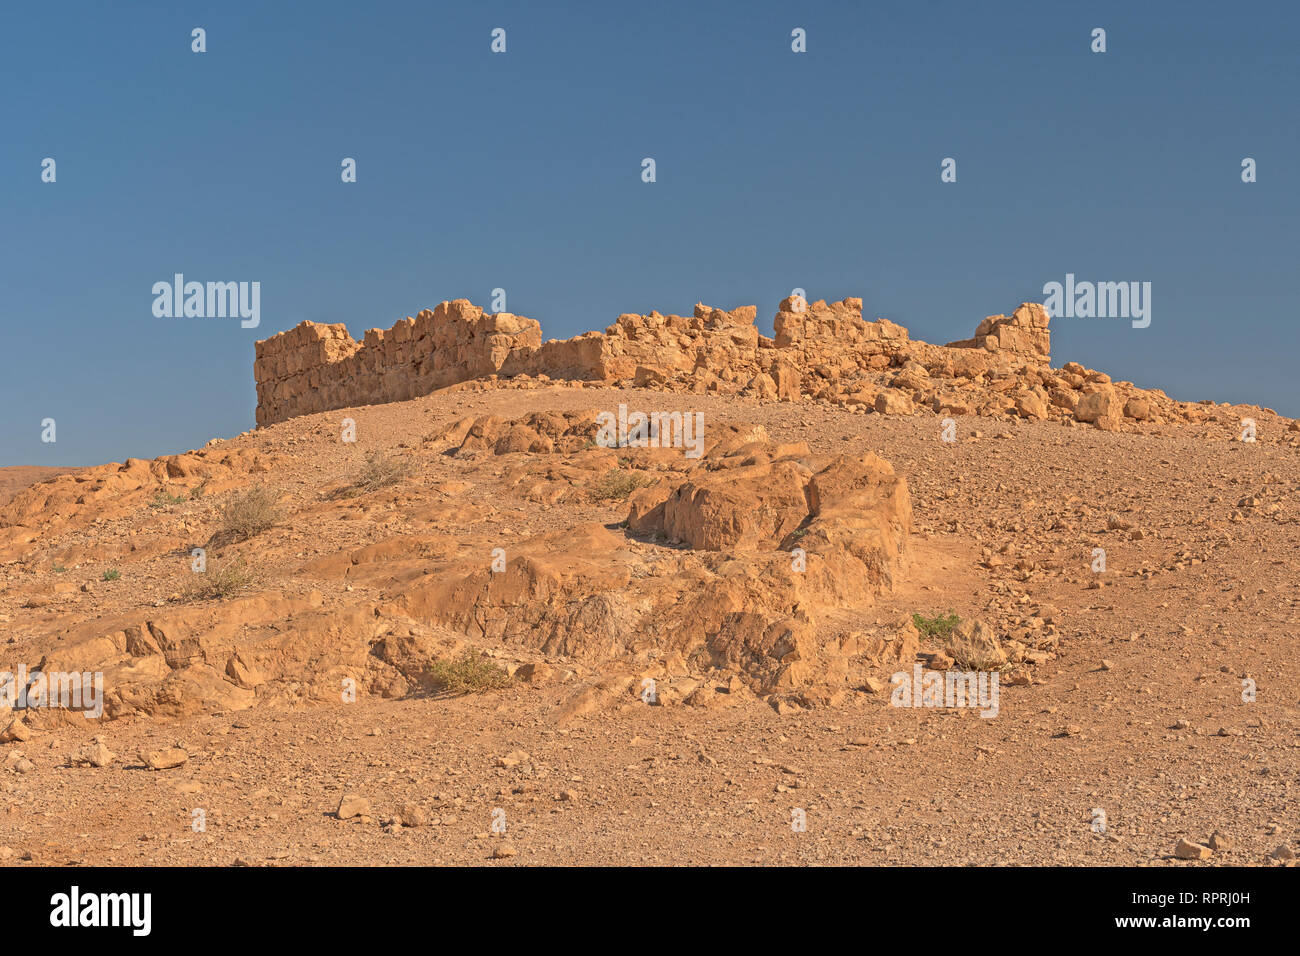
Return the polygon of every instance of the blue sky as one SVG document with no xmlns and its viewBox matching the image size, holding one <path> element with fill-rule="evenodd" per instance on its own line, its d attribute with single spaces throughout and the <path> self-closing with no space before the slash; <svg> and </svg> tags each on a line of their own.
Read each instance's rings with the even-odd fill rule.
<svg viewBox="0 0 1300 956">
<path fill-rule="evenodd" d="M 800 286 L 815 299 L 862 295 L 866 317 L 889 316 L 928 342 L 967 338 L 982 317 L 1043 296 L 1043 285 L 1073 272 L 1079 280 L 1152 282 L 1152 325 L 1138 330 L 1122 319 L 1058 319 L 1053 326 L 1054 364 L 1074 360 L 1181 398 L 1253 402 L 1300 416 L 1295 367 L 1300 75 L 1295 3 L 861 3 L 374 3 L 9 3 L 0 14 L 0 54 L 7 91 L 0 103 L 0 314 L 4 332 L 0 464 L 87 464 L 182 451 L 253 426 L 253 342 L 305 320 L 346 323 L 354 337 L 456 296 L 487 306 L 492 288 L 506 288 L 508 309 L 540 320 L 546 338 L 605 328 L 621 312 L 755 304 L 767 333 L 778 301 Z M 261 327 L 244 330 L 237 319 L 155 318 L 151 287 L 178 272 L 193 280 L 261 282 Z M 492 28 L 507 30 L 507 53 L 489 52 Z M 1090 52 L 1092 28 L 1107 29 L 1107 53 Z M 342 158 L 357 159 L 357 183 L 340 182 Z M 957 183 L 939 181 L 944 157 L 957 159 Z M 41 443 L 41 419 L 57 420 L 57 443 Z M 193 27 L 207 30 L 207 53 L 190 52 Z M 41 183 L 42 158 L 57 160 L 57 183 Z M 1257 160 L 1258 182 L 1241 182 L 1242 158 Z M 641 182 L 641 159 L 656 159 L 657 183 Z M 807 53 L 791 52 L 793 28 L 807 30 Z"/>
</svg>

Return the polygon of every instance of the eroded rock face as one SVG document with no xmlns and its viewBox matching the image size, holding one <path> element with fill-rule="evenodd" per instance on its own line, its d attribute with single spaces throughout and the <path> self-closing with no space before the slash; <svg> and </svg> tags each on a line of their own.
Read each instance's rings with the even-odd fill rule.
<svg viewBox="0 0 1300 956">
<path fill-rule="evenodd" d="M 1100 385 L 1095 390 L 1083 395 L 1077 402 L 1074 409 L 1074 415 L 1077 420 L 1093 424 L 1104 430 L 1116 430 L 1121 422 L 1120 401 L 1114 388 L 1108 385 Z M 1129 410 L 1136 411 L 1135 407 L 1130 405 Z"/>
<path fill-rule="evenodd" d="M 682 483 L 666 497 L 662 510 L 662 523 L 640 521 L 640 526 L 651 533 L 659 532 L 694 549 L 710 551 L 768 549 L 778 548 L 796 531 L 809 515 L 805 491 L 809 475 L 807 467 L 791 460 L 772 462 L 760 460 L 730 468 L 707 471 Z"/>
<path fill-rule="evenodd" d="M 26 552 L 39 538 L 94 519 L 106 520 L 129 512 L 158 495 L 165 484 L 170 493 L 192 494 L 201 491 L 212 495 L 245 484 L 251 475 L 269 474 L 276 460 L 241 450 L 226 450 L 219 445 L 151 460 L 131 458 L 123 463 L 111 463 L 61 474 L 20 491 L 0 509 L 0 562 L 11 560 Z M 112 556 L 112 549 L 101 546 L 70 548 L 54 556 L 59 565 L 75 565 L 92 554 L 101 559 Z M 160 534 L 153 539 L 134 542 L 132 550 L 167 551 L 184 543 Z"/>
<path fill-rule="evenodd" d="M 701 461 L 632 494 L 628 506 L 627 534 L 680 546 L 660 548 L 648 556 L 629 547 L 625 533 L 594 524 L 522 542 L 513 550 L 504 570 L 492 571 L 480 559 L 437 567 L 391 594 L 400 614 L 540 650 L 590 661 L 628 660 L 644 652 L 670 650 L 698 667 L 735 671 L 759 694 L 788 693 L 843 683 L 850 677 L 849 654 L 820 646 L 814 638 L 821 610 L 869 606 L 880 591 L 891 586 L 903 558 L 912 523 L 906 483 L 875 455 L 841 457 L 824 463 L 812 459 L 805 445 L 785 446 L 771 442 L 760 429 L 736 426 L 725 429 Z"/>
<path fill-rule="evenodd" d="M 262 594 L 221 603 L 142 611 L 114 619 L 92 621 L 74 630 L 38 663 L 40 672 L 102 672 L 104 685 L 103 716 L 109 720 L 136 713 L 173 718 L 242 710 L 260 704 L 290 705 L 309 699 L 338 699 L 344 677 L 353 680 L 359 693 L 398 698 L 420 688 L 427 678 L 426 665 L 435 656 L 453 654 L 465 644 L 461 636 L 400 617 L 378 618 L 370 606 L 325 608 L 319 591 L 300 598 Z"/>
</svg>

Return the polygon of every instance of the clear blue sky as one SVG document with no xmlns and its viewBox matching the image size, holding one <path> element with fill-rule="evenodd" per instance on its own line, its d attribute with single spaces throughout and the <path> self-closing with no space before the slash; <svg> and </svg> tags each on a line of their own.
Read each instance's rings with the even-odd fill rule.
<svg viewBox="0 0 1300 956">
<path fill-rule="evenodd" d="M 305 320 L 346 323 L 354 337 L 452 297 L 487 305 L 492 288 L 506 288 L 509 310 L 539 319 L 548 338 L 606 327 L 621 311 L 689 312 L 696 300 L 727 308 L 756 302 L 765 332 L 780 299 L 799 286 L 816 299 L 863 295 L 867 317 L 890 316 L 926 342 L 966 338 L 985 314 L 1007 312 L 1055 279 L 1152 282 L 1152 326 L 1135 331 L 1126 320 L 1057 319 L 1053 354 L 1185 398 L 1257 402 L 1297 416 L 1298 134 L 1300 8 L 1295 3 L 649 2 L 640 3 L 228 2 L 8 3 L 0 14 L 0 287 L 4 337 L 0 464 L 87 464 L 182 451 L 253 426 L 253 342 Z M 243 330 L 236 319 L 154 318 L 151 286 L 179 272 L 194 280 L 261 282 L 261 327 Z M 358 160 L 358 183 L 340 182 L 342 158 Z M 507 29 L 507 53 L 489 52 L 492 28 Z M 942 158 L 957 159 L 957 183 L 940 183 Z M 807 54 L 791 53 L 792 28 L 807 29 Z M 1259 182 L 1242 184 L 1240 162 L 1255 157 Z M 57 419 L 57 444 L 39 441 L 44 417 Z M 207 53 L 190 52 L 192 28 L 207 29 Z M 1090 52 L 1092 28 L 1107 29 L 1107 53 Z M 57 183 L 40 182 L 42 158 L 57 160 Z M 641 182 L 641 159 L 656 159 L 657 183 Z"/>
</svg>

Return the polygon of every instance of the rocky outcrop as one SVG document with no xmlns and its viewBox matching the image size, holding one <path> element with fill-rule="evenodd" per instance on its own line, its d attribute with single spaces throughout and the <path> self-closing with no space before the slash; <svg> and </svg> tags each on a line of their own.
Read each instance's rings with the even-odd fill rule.
<svg viewBox="0 0 1300 956">
<path fill-rule="evenodd" d="M 949 348 L 980 348 L 992 353 L 1000 353 L 1024 361 L 1047 365 L 1050 361 L 1050 334 L 1048 330 L 1050 316 L 1042 305 L 1034 303 L 1023 303 L 1011 316 L 997 315 L 986 317 L 978 327 L 973 339 L 950 343 Z"/>
<path fill-rule="evenodd" d="M 397 698 L 427 689 L 427 663 L 438 656 L 453 656 L 466 645 L 461 635 L 398 617 L 378 618 L 372 608 L 361 605 L 327 608 L 319 591 L 299 597 L 260 595 L 222 603 L 133 612 L 116 618 L 98 618 L 74 629 L 39 663 L 40 672 L 94 671 L 104 674 L 103 716 L 110 720 L 133 714 L 180 718 L 201 714 L 240 711 L 257 705 L 290 706 L 305 700 L 337 699 L 343 679 L 352 679 L 361 693 Z"/>
<path fill-rule="evenodd" d="M 561 654 L 596 664 L 632 659 L 654 648 L 665 649 L 699 669 L 717 668 L 738 675 L 755 693 L 805 699 L 833 693 L 861 680 L 877 661 L 863 650 L 817 639 L 824 616 L 842 609 L 868 607 L 895 583 L 913 524 L 907 483 L 873 453 L 817 460 L 804 444 L 774 444 L 760 426 L 731 425 L 721 431 L 701 460 L 634 492 L 628 502 L 626 534 L 595 522 L 522 541 L 510 550 L 509 562 L 495 571 L 478 558 L 434 566 L 422 560 L 417 575 L 393 587 L 389 595 L 397 614 L 549 654 Z M 588 465 L 617 471 L 616 456 L 600 448 L 560 452 L 562 441 L 589 418 L 580 413 L 548 425 L 532 415 L 526 428 L 556 443 L 555 455 L 565 454 L 572 469 L 563 480 L 575 482 Z M 479 418 L 468 425 L 457 423 L 439 440 L 463 450 L 477 430 L 485 441 L 469 445 L 474 454 L 501 454 L 491 440 L 520 424 Z M 342 564 L 321 562 L 309 569 L 314 576 L 331 577 Z M 348 579 L 360 583 L 368 573 L 393 575 L 380 565 L 364 573 L 352 567 Z M 636 460 L 649 461 L 651 449 L 627 450 Z M 647 551 L 628 546 L 632 540 L 656 543 Z"/>
<path fill-rule="evenodd" d="M 252 475 L 270 474 L 276 463 L 273 457 L 241 449 L 228 449 L 219 442 L 205 448 L 149 460 L 129 458 L 123 463 L 112 463 L 60 474 L 23 490 L 0 508 L 0 564 L 26 553 L 35 544 L 65 530 L 129 514 L 168 489 L 167 494 L 213 494 L 241 486 Z M 60 564 L 74 565 L 90 555 L 111 556 L 114 551 L 101 543 L 91 542 L 62 550 L 55 557 Z M 141 540 L 131 543 L 131 551 L 169 550 L 183 544 L 161 535 L 148 542 Z"/>
</svg>

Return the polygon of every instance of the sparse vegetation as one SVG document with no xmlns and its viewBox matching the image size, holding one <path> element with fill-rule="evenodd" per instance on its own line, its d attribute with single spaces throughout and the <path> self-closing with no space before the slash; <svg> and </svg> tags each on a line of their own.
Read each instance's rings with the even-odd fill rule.
<svg viewBox="0 0 1300 956">
<path fill-rule="evenodd" d="M 208 483 L 208 479 L 204 479 L 201 483 L 191 490 L 189 496 L 190 500 L 199 500 L 205 495 Z"/>
<path fill-rule="evenodd" d="M 186 600 L 204 600 L 225 598 L 251 584 L 255 579 L 253 572 L 242 559 L 237 559 L 217 569 L 193 574 L 193 581 L 186 590 L 184 596 Z"/>
<path fill-rule="evenodd" d="M 52 571 L 56 573 L 64 573 L 68 570 L 66 567 L 59 565 L 52 566 Z"/>
<path fill-rule="evenodd" d="M 371 452 L 367 457 L 365 466 L 351 484 L 338 492 L 337 497 L 349 498 L 354 497 L 396 484 L 409 477 L 413 472 L 413 463 L 409 458 L 386 456 L 378 452 Z"/>
<path fill-rule="evenodd" d="M 439 690 L 454 694 L 480 693 L 509 686 L 512 680 L 504 669 L 490 660 L 479 651 L 468 649 L 459 658 L 435 660 L 427 667 L 431 681 Z"/>
<path fill-rule="evenodd" d="M 116 569 L 110 569 L 103 572 L 101 579 L 102 581 L 107 582 L 115 581 L 121 578 L 120 571 Z"/>
<path fill-rule="evenodd" d="M 605 472 L 591 487 L 588 494 L 596 501 L 625 500 L 635 491 L 652 483 L 654 479 L 642 472 L 631 472 L 616 469 Z"/>
<path fill-rule="evenodd" d="M 161 508 L 181 503 L 188 499 L 183 495 L 172 495 L 161 489 L 150 504 L 151 508 Z"/>
<path fill-rule="evenodd" d="M 248 539 L 273 527 L 281 516 L 277 507 L 278 493 L 267 487 L 259 484 L 252 487 L 245 492 L 232 497 L 221 509 L 221 523 L 214 538 L 219 540 L 236 541 Z"/>
<path fill-rule="evenodd" d="M 941 645 L 948 640 L 953 631 L 960 623 L 960 617 L 950 609 L 947 615 L 937 615 L 929 618 L 919 613 L 914 613 L 912 619 L 914 624 L 922 637 Z"/>
</svg>

